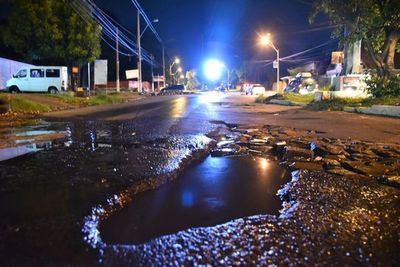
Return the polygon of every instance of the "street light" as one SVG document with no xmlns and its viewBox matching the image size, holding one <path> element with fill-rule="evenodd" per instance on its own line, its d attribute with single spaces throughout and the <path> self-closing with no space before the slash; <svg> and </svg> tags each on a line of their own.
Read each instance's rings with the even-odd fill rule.
<svg viewBox="0 0 400 267">
<path fill-rule="evenodd" d="M 181 60 L 177 57 L 176 57 L 170 66 L 170 68 L 169 72 L 172 79 L 172 82 L 176 81 L 175 80 L 175 76 L 178 72 L 182 72 L 183 71 L 181 67 L 178 67 L 177 72 L 173 73 L 173 69 L 174 65 L 176 65 L 180 64 Z"/>
<path fill-rule="evenodd" d="M 279 49 L 276 48 L 271 39 L 271 35 L 269 32 L 268 34 L 260 36 L 260 44 L 263 46 L 269 46 L 273 48 L 276 51 L 277 55 L 276 65 L 277 73 L 277 91 L 279 91 L 279 75 L 280 77 L 279 68 L 279 64 L 280 58 L 279 53 Z"/>
</svg>

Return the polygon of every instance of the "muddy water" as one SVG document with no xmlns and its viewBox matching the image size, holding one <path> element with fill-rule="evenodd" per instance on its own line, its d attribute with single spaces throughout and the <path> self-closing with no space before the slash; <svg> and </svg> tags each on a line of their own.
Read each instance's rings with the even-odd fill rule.
<svg viewBox="0 0 400 267">
<path fill-rule="evenodd" d="M 221 158 L 208 157 L 204 162 L 191 168 L 181 177 L 172 183 L 166 184 L 157 190 L 139 194 L 132 203 L 102 223 L 100 227 L 101 237 L 105 243 L 122 244 L 136 244 L 145 242 L 160 236 L 173 233 L 193 227 L 208 226 L 219 224 L 237 218 L 259 214 L 278 214 L 278 210 L 281 209 L 281 202 L 275 194 L 283 183 L 287 182 L 289 178 L 289 173 L 275 162 L 263 158 L 245 157 Z"/>
</svg>

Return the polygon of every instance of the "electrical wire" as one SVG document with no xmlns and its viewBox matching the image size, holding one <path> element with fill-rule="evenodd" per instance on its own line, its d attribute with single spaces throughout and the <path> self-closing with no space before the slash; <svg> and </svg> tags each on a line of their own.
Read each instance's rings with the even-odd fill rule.
<svg viewBox="0 0 400 267">
<path fill-rule="evenodd" d="M 106 45 L 110 47 L 115 51 L 117 50 L 105 39 L 108 38 L 114 41 L 118 40 L 120 47 L 119 55 L 127 56 L 138 55 L 138 48 L 137 44 L 122 31 L 119 31 L 121 25 L 117 23 L 109 16 L 103 11 L 99 8 L 90 0 L 78 0 L 76 1 L 70 1 L 70 4 L 74 11 L 80 15 L 85 21 L 90 22 L 89 19 L 92 19 L 101 26 L 102 30 L 102 34 L 101 38 Z M 143 49 L 142 55 L 142 59 L 146 62 L 154 66 L 159 66 L 161 65 L 152 58 L 149 52 Z M 129 34 L 133 35 L 132 33 L 128 31 Z M 123 29 L 127 31 L 124 27 Z M 124 52 L 123 50 L 128 51 Z"/>
</svg>

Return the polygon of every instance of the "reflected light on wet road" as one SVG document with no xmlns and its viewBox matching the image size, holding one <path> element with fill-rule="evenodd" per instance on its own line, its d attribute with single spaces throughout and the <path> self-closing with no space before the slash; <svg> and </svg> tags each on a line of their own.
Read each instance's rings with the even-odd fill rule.
<svg viewBox="0 0 400 267">
<path fill-rule="evenodd" d="M 182 206 L 185 207 L 189 207 L 193 206 L 194 201 L 194 197 L 192 192 L 190 191 L 184 191 L 182 194 Z"/>
<path fill-rule="evenodd" d="M 220 102 L 225 98 L 225 94 L 218 92 L 210 91 L 212 92 L 207 92 L 200 95 L 197 99 L 198 103 L 206 108 L 203 110 L 208 113 L 206 114 L 211 118 L 215 118 L 217 113 L 217 107 L 214 105 L 219 102 Z"/>
<path fill-rule="evenodd" d="M 184 116 L 188 106 L 188 101 L 187 97 L 181 97 L 172 101 L 172 107 L 169 114 L 169 117 L 174 119 L 181 118 Z"/>
<path fill-rule="evenodd" d="M 270 166 L 270 163 L 268 159 L 264 158 L 259 158 L 258 159 L 257 158 L 258 164 L 262 170 L 268 170 Z"/>
</svg>

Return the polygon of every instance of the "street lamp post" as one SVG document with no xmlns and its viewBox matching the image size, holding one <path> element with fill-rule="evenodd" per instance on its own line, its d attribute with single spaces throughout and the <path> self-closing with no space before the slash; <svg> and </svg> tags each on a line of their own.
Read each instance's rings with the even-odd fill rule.
<svg viewBox="0 0 400 267">
<path fill-rule="evenodd" d="M 170 64 L 169 73 L 171 78 L 171 82 L 175 82 L 175 76 L 177 73 L 178 72 L 182 72 L 182 68 L 180 67 L 176 70 L 178 71 L 173 73 L 173 69 L 174 65 L 176 65 L 180 64 L 180 60 L 179 58 L 175 58 L 171 65 Z"/>
<path fill-rule="evenodd" d="M 276 51 L 277 55 L 276 65 L 277 73 L 277 91 L 279 91 L 279 86 L 280 68 L 280 54 L 279 49 L 277 49 L 275 45 L 273 43 L 271 39 L 271 35 L 269 33 L 266 35 L 264 35 L 260 37 L 260 39 L 261 45 L 265 46 L 267 45 L 271 47 Z"/>
</svg>

